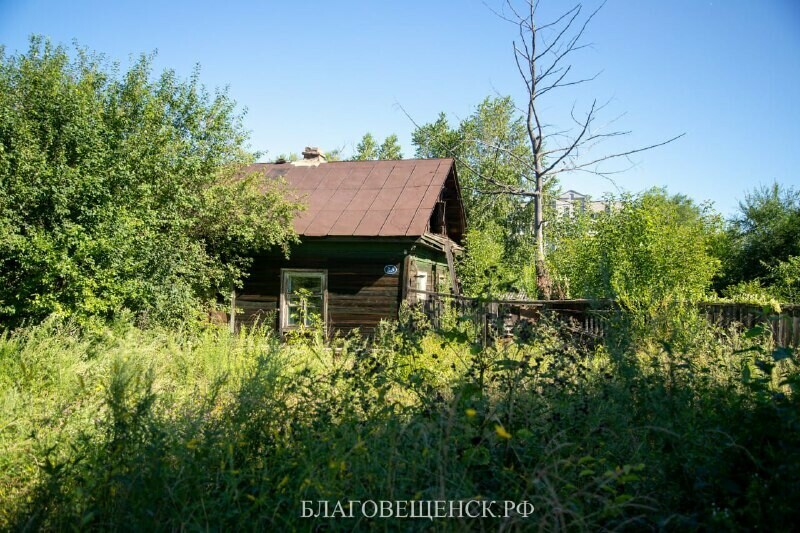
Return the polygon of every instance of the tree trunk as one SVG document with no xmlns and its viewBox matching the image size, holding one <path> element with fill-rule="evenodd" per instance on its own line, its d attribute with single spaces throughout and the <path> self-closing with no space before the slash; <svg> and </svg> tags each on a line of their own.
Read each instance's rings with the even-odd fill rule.
<svg viewBox="0 0 800 533">
<path fill-rule="evenodd" d="M 544 223 L 543 210 L 543 166 L 538 155 L 536 158 L 536 169 L 535 190 L 537 193 L 534 197 L 534 233 L 536 244 L 536 261 L 535 261 L 537 281 L 537 287 L 540 298 L 547 300 L 551 299 L 552 289 L 552 282 L 545 261 L 544 233 L 543 230 Z"/>
<path fill-rule="evenodd" d="M 536 164 L 536 171 L 534 205 L 534 233 L 536 244 L 536 258 L 537 262 L 543 262 L 545 258 L 544 242 L 543 227 L 544 223 L 543 216 L 543 177 L 541 173 L 541 164 L 537 159 Z"/>
</svg>

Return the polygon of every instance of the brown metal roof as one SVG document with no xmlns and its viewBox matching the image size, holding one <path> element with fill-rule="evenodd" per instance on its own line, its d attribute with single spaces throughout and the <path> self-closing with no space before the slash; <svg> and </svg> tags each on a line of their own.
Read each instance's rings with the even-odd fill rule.
<svg viewBox="0 0 800 533">
<path fill-rule="evenodd" d="M 417 159 L 419 160 L 330 162 L 314 166 L 297 166 L 290 164 L 254 164 L 245 169 L 246 173 L 257 172 L 269 179 L 282 178 L 308 208 L 294 219 L 294 227 L 298 234 L 308 236 L 418 236 L 425 234 L 431 214 L 453 165 L 453 159 Z"/>
</svg>

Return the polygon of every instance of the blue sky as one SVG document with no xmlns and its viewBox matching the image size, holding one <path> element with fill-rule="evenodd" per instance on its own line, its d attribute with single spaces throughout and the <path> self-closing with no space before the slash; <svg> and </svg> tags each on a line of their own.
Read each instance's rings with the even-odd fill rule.
<svg viewBox="0 0 800 533">
<path fill-rule="evenodd" d="M 397 133 L 407 157 L 414 155 L 410 137 L 414 127 L 400 105 L 419 123 L 430 122 L 443 110 L 455 124 L 488 95 L 525 96 L 510 49 L 517 30 L 494 15 L 480 0 L 377 1 L 229 2 L 183 1 L 163 2 L 0 0 L 0 40 L 9 54 L 25 50 L 30 34 L 42 34 L 61 44 L 76 41 L 126 65 L 131 55 L 158 50 L 157 68 L 172 68 L 184 76 L 200 63 L 202 80 L 208 87 L 228 87 L 233 98 L 248 111 L 244 124 L 252 131 L 252 148 L 267 152 L 267 158 L 315 144 L 325 149 L 342 148 L 347 155 L 367 130 L 380 138 Z M 597 196 L 616 187 L 633 192 L 660 185 L 700 200 L 712 200 L 720 212 L 731 215 L 747 190 L 774 181 L 800 188 L 800 3 L 793 0 L 663 1 L 609 0 L 586 33 L 591 46 L 575 57 L 574 69 L 583 75 L 603 71 L 595 82 L 555 95 L 541 105 L 551 123 L 566 124 L 564 113 L 574 106 L 586 110 L 594 98 L 609 104 L 601 117 L 618 118 L 616 128 L 633 132 L 624 142 L 598 147 L 591 156 L 651 144 L 685 132 L 685 137 L 667 146 L 634 156 L 635 167 L 615 177 L 615 185 L 593 176 L 562 176 L 562 186 Z M 565 1 L 542 0 L 541 22 L 573 5 Z M 487 5 L 500 9 L 500 0 L 485 0 Z M 588 0 L 584 8 L 590 10 L 598 4 Z"/>
</svg>

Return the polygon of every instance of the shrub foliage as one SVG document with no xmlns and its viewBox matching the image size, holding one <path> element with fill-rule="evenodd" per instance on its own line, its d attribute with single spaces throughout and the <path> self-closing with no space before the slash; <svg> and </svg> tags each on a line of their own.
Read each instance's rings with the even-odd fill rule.
<svg viewBox="0 0 800 533">
<path fill-rule="evenodd" d="M 181 322 L 220 289 L 239 281 L 247 251 L 287 243 L 293 239 L 290 219 L 297 206 L 283 200 L 276 190 L 258 191 L 252 181 L 235 177 L 238 167 L 253 157 L 245 151 L 246 135 L 232 100 L 223 92 L 209 94 L 200 83 L 197 70 L 188 80 L 181 80 L 172 70 L 153 77 L 151 56 L 142 56 L 126 71 L 85 50 L 68 51 L 36 37 L 25 54 L 8 56 L 0 53 L 0 321 L 14 325 L 26 319 L 39 320 L 51 313 L 80 317 L 108 317 L 124 307 L 157 322 Z"/>
<path fill-rule="evenodd" d="M 569 279 L 571 296 L 615 299 L 629 309 L 652 310 L 671 301 L 695 301 L 707 294 L 713 277 L 719 268 L 719 261 L 712 253 L 712 238 L 720 221 L 707 206 L 698 206 L 684 196 L 669 196 L 664 190 L 654 189 L 637 196 L 625 195 L 617 201 L 609 200 L 609 209 L 591 220 L 585 215 L 578 219 L 568 219 L 560 222 L 561 229 L 552 258 L 556 272 Z"/>
<path fill-rule="evenodd" d="M 402 325 L 386 324 L 371 345 L 355 336 L 325 344 L 310 335 L 286 344 L 263 332 L 244 332 L 235 337 L 216 329 L 190 333 L 142 330 L 118 323 L 91 334 L 79 334 L 67 323 L 51 321 L 0 338 L 0 529 L 252 529 L 349 530 L 368 527 L 413 530 L 450 530 L 510 528 L 551 530 L 664 529 L 686 530 L 791 529 L 797 520 L 796 502 L 800 496 L 800 449 L 797 357 L 789 350 L 771 348 L 765 328 L 754 328 L 745 335 L 699 327 L 681 352 L 667 345 L 632 350 L 579 342 L 560 326 L 543 321 L 515 342 L 480 348 L 463 341 L 471 335 L 460 329 L 420 336 L 407 343 Z M 302 501 L 375 500 L 467 500 L 477 498 L 531 502 L 537 511 L 529 517 L 428 519 L 302 518 Z"/>
</svg>

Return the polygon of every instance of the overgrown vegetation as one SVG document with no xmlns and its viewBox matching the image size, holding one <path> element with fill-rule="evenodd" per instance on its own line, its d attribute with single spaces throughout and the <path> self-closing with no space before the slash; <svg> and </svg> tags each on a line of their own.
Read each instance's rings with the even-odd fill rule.
<svg viewBox="0 0 800 533">
<path fill-rule="evenodd" d="M 736 299 L 753 300 L 775 299 L 790 302 L 797 301 L 800 294 L 800 191 L 774 183 L 768 187 L 759 187 L 748 193 L 740 204 L 738 213 L 731 219 L 720 247 L 723 269 L 715 285 L 725 295 Z"/>
<path fill-rule="evenodd" d="M 467 255 L 460 268 L 459 275 L 465 291 L 470 295 L 509 293 L 521 293 L 534 297 L 538 294 L 535 261 L 535 244 L 532 234 L 533 203 L 527 198 L 506 194 L 497 194 L 485 185 L 485 175 L 508 189 L 523 188 L 526 184 L 526 172 L 533 164 L 525 123 L 515 108 L 511 97 L 488 97 L 475 108 L 474 112 L 455 127 L 451 126 L 444 114 L 440 114 L 436 121 L 418 126 L 413 135 L 417 158 L 450 157 L 455 158 L 463 200 L 470 227 L 467 236 Z M 557 184 L 553 179 L 544 190 L 549 198 Z"/>
<path fill-rule="evenodd" d="M 773 346 L 768 322 L 746 331 L 714 329 L 692 304 L 718 293 L 742 300 L 797 300 L 800 293 L 800 205 L 794 189 L 758 189 L 742 203 L 740 216 L 726 223 L 708 207 L 658 189 L 610 199 L 605 213 L 548 218 L 548 280 L 555 295 L 615 300 L 619 305 L 607 315 L 603 342 L 582 336 L 547 317 L 518 324 L 514 339 L 483 347 L 464 317 L 445 313 L 442 331 L 432 332 L 419 309 L 403 308 L 397 323 L 383 322 L 374 338 L 326 338 L 319 320 L 300 304 L 299 328 L 281 339 L 261 327 L 232 334 L 197 320 L 221 292 L 240 282 L 252 251 L 292 243 L 291 216 L 300 207 L 239 172 L 251 158 L 235 107 L 224 93 L 208 94 L 195 76 L 181 81 L 170 70 L 154 78 L 151 58 L 143 57 L 124 73 L 83 49 L 71 54 L 36 38 L 27 54 L 0 57 L 0 451 L 0 529 L 266 530 L 383 528 L 448 530 L 509 528 L 550 530 L 659 529 L 691 530 L 792 529 L 800 499 L 800 374 L 796 352 Z M 485 297 L 508 293 L 534 297 L 542 288 L 531 224 L 529 132 L 508 98 L 487 99 L 455 129 L 443 117 L 416 130 L 417 157 L 455 156 L 471 226 L 459 270 L 466 293 Z M 301 517 L 301 501 L 472 499 L 530 501 L 537 511 L 529 517 L 384 522 L 358 518 L 329 521 Z M 366 134 L 354 159 L 401 157 L 395 135 L 380 145 Z M 535 196 L 550 195 L 558 185 L 551 179 Z M 483 190 L 488 175 L 499 190 Z"/>
<path fill-rule="evenodd" d="M 556 217 L 550 231 L 549 263 L 561 293 L 570 297 L 615 299 L 628 308 L 658 308 L 671 301 L 689 303 L 721 297 L 745 303 L 770 304 L 797 302 L 800 295 L 800 265 L 797 252 L 800 247 L 800 204 L 795 190 L 774 184 L 770 188 L 761 187 L 747 194 L 737 213 L 727 220 L 713 210 L 710 203 L 698 205 L 683 195 L 669 195 L 665 189 L 652 189 L 635 195 L 623 194 L 604 198 L 605 211 L 597 212 L 576 210 L 572 213 Z"/>
<path fill-rule="evenodd" d="M 417 157 L 454 157 L 469 225 L 466 237 L 466 253 L 458 267 L 463 290 L 470 296 L 511 295 L 526 298 L 620 298 L 625 305 L 659 305 L 669 298 L 690 302 L 721 297 L 748 303 L 795 302 L 800 294 L 800 192 L 777 183 L 747 191 L 738 211 L 725 220 L 708 202 L 697 204 L 682 194 L 669 194 L 666 189 L 649 189 L 636 194 L 624 192 L 603 198 L 606 209 L 599 212 L 578 206 L 569 214 L 557 214 L 553 203 L 561 185 L 554 176 L 543 189 L 546 225 L 547 264 L 552 284 L 549 294 L 542 294 L 535 261 L 535 241 L 532 230 L 533 205 L 525 195 L 515 194 L 526 186 L 526 172 L 533 164 L 525 124 L 511 98 L 488 97 L 465 119 L 453 128 L 443 113 L 435 121 L 418 126 L 412 135 Z"/>
<path fill-rule="evenodd" d="M 713 254 L 713 239 L 722 221 L 706 206 L 698 206 L 684 196 L 670 196 L 663 190 L 655 189 L 636 196 L 624 195 L 618 201 L 608 200 L 609 209 L 591 216 L 587 213 L 581 213 L 564 221 L 564 230 L 556 234 L 552 256 L 553 269 L 568 284 L 567 293 L 580 297 L 614 299 L 627 308 L 646 310 L 651 313 L 668 301 L 693 302 L 707 296 L 713 278 L 719 269 L 719 261 Z"/>
<path fill-rule="evenodd" d="M 774 349 L 760 327 L 742 336 L 688 321 L 682 348 L 638 341 L 620 329 L 604 346 L 578 341 L 556 324 L 545 321 L 521 334 L 517 342 L 482 349 L 469 343 L 470 331 L 457 327 L 437 335 L 386 323 L 372 345 L 355 336 L 325 344 L 311 337 L 284 344 L 263 330 L 232 335 L 214 328 L 192 333 L 137 329 L 121 321 L 87 335 L 68 322 L 53 320 L 0 337 L 0 529 L 249 529 L 391 527 L 452 530 L 505 527 L 588 530 L 609 529 L 790 529 L 798 517 L 795 503 L 800 497 L 800 407 L 797 394 L 800 383 L 796 354 Z M 302 500 L 455 500 L 475 498 L 532 502 L 537 511 L 530 517 L 391 521 L 361 518 L 328 520 L 301 517 Z"/>
<path fill-rule="evenodd" d="M 199 82 L 198 71 L 185 81 L 169 70 L 156 77 L 152 71 L 152 57 L 142 56 L 124 73 L 100 56 L 79 48 L 71 53 L 40 38 L 33 38 L 28 52 L 7 57 L 0 50 L 0 320 L 6 327 L 39 320 L 53 313 L 82 320 L 107 319 L 127 308 L 147 323 L 176 324 L 191 321 L 200 308 L 239 282 L 252 251 L 291 243 L 295 237 L 289 221 L 299 206 L 284 199 L 278 188 L 259 185 L 237 174 L 243 164 L 253 158 L 245 149 L 247 137 L 234 104 L 223 91 L 210 95 Z"/>
</svg>

